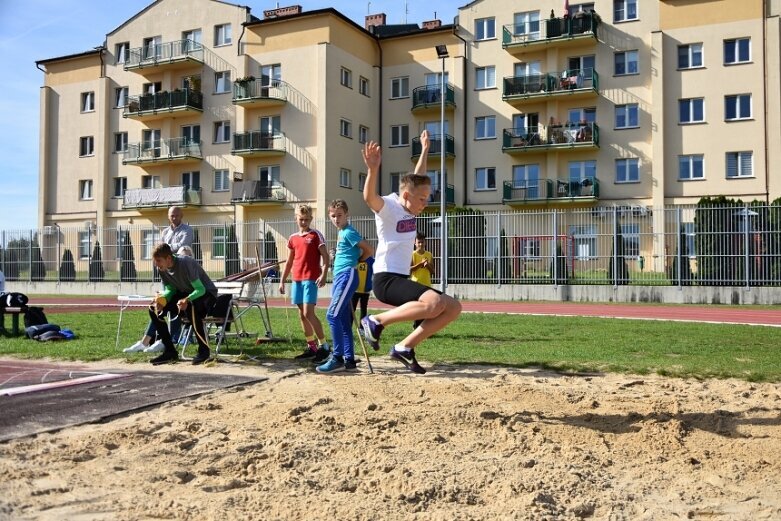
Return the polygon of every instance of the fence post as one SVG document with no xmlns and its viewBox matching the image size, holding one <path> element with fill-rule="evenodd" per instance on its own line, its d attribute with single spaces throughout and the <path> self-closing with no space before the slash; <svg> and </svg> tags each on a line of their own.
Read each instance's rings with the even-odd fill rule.
<svg viewBox="0 0 781 521">
<path fill-rule="evenodd" d="M 553 280 L 554 288 L 558 288 L 558 282 L 559 278 L 558 267 L 558 242 L 557 244 L 558 236 L 557 232 L 558 228 L 558 213 L 557 209 L 553 209 L 552 228 L 553 245 L 552 256 L 553 274 L 554 282 Z M 562 250 L 563 253 L 563 247 Z"/>
<path fill-rule="evenodd" d="M 614 290 L 617 290 L 619 277 L 618 272 L 618 207 L 614 205 L 613 208 L 613 253 L 611 261 L 613 265 L 613 284 Z"/>
<path fill-rule="evenodd" d="M 31 228 L 30 233 L 30 238 L 28 246 L 28 282 L 32 282 L 33 260 L 33 242 L 34 232 Z"/>
<path fill-rule="evenodd" d="M 744 205 L 743 216 L 744 240 L 744 259 L 745 287 L 746 291 L 750 289 L 750 264 L 749 245 L 750 241 L 749 234 L 749 228 L 751 223 L 750 218 L 748 205 Z"/>
<path fill-rule="evenodd" d="M 223 228 L 224 231 L 223 236 L 223 276 L 228 276 L 227 269 L 227 254 L 228 256 L 227 247 L 227 229 L 228 231 L 227 223 L 223 223 Z"/>
<path fill-rule="evenodd" d="M 679 291 L 682 291 L 682 275 L 683 277 L 682 268 L 682 248 L 681 225 L 681 214 L 682 210 L 679 205 L 676 209 L 676 222 L 675 233 L 677 246 L 676 251 L 677 252 L 675 261 L 677 265 L 677 273 L 678 287 Z"/>
<path fill-rule="evenodd" d="M 495 271 L 497 279 L 497 287 L 502 287 L 502 243 L 501 245 L 502 238 L 501 227 L 502 220 L 501 218 L 502 212 L 498 211 L 496 215 L 497 217 L 497 239 L 496 244 L 497 249 L 495 259 Z"/>
<path fill-rule="evenodd" d="M 60 240 L 60 227 L 55 223 L 56 233 L 55 238 L 56 244 L 56 251 L 55 268 L 57 275 L 56 281 L 57 279 L 58 285 L 61 281 L 60 266 L 61 259 Z"/>
</svg>

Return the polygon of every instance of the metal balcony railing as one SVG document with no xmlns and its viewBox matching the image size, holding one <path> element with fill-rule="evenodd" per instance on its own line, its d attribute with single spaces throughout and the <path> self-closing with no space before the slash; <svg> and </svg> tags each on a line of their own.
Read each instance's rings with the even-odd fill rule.
<svg viewBox="0 0 781 521">
<path fill-rule="evenodd" d="M 433 187 L 426 206 L 435 207 L 441 204 L 441 193 L 439 189 Z M 446 188 L 445 196 L 446 204 L 449 205 L 453 205 L 455 202 L 455 194 L 454 185 L 448 184 Z"/>
<path fill-rule="evenodd" d="M 157 44 L 152 44 L 137 48 L 129 49 L 128 58 L 123 65 L 125 70 L 145 67 L 190 60 L 203 63 L 204 59 L 204 49 L 201 44 L 192 40 L 185 39 Z"/>
<path fill-rule="evenodd" d="M 136 208 L 149 208 L 166 207 L 177 204 L 182 205 L 197 205 L 201 203 L 201 189 L 190 189 L 186 186 L 171 186 L 169 187 L 130 189 L 126 190 L 123 197 L 123 209 Z"/>
<path fill-rule="evenodd" d="M 441 85 L 425 85 L 427 86 L 418 87 L 413 90 L 412 97 L 412 110 L 431 107 L 441 107 L 442 96 L 441 95 Z M 445 105 L 451 107 L 455 107 L 455 94 L 453 86 L 448 83 L 445 90 Z"/>
<path fill-rule="evenodd" d="M 235 155 L 248 154 L 259 152 L 279 152 L 283 153 L 286 151 L 285 142 L 285 136 L 283 132 L 252 131 L 240 133 L 234 133 L 233 138 L 233 146 L 231 153 Z"/>
<path fill-rule="evenodd" d="M 527 98 L 571 94 L 575 92 L 590 91 L 599 93 L 599 74 L 592 68 L 585 69 L 569 69 L 553 73 L 506 77 L 504 79 L 503 99 L 510 100 L 517 98 Z"/>
<path fill-rule="evenodd" d="M 503 29 L 502 48 L 529 45 L 557 40 L 571 39 L 581 37 L 593 37 L 596 42 L 598 36 L 597 32 L 601 19 L 595 12 L 581 12 L 571 17 L 556 17 L 537 21 L 505 25 Z"/>
<path fill-rule="evenodd" d="M 595 177 L 587 177 L 581 180 L 552 180 L 548 179 L 528 181 L 504 181 L 503 186 L 503 202 L 532 202 L 560 198 L 599 198 L 599 180 Z"/>
<path fill-rule="evenodd" d="M 442 142 L 442 136 L 438 134 L 430 135 L 430 141 L 429 156 L 434 155 L 440 155 L 443 149 Z M 455 148 L 453 136 L 446 134 L 445 137 L 444 149 L 446 156 L 455 157 Z M 422 150 L 422 146 L 420 142 L 420 137 L 412 139 L 412 157 L 420 156 Z"/>
<path fill-rule="evenodd" d="M 521 129 L 503 129 L 503 151 L 520 151 L 546 149 L 571 148 L 590 148 L 599 146 L 599 126 L 595 123 L 566 123 L 558 125 L 538 126 Z"/>
<path fill-rule="evenodd" d="M 129 96 L 128 102 L 123 111 L 123 117 L 142 116 L 148 114 L 152 114 L 166 111 L 171 112 L 179 111 L 188 109 L 203 110 L 203 94 L 199 91 L 192 91 L 188 89 L 177 89 L 173 91 L 163 91 L 155 93 Z"/>
<path fill-rule="evenodd" d="M 265 201 L 282 202 L 286 200 L 286 195 L 284 185 L 279 182 L 269 185 L 263 182 L 255 180 L 237 181 L 233 183 L 231 202 L 238 203 L 264 202 Z"/>
<path fill-rule="evenodd" d="M 136 143 L 128 145 L 128 149 L 123 153 L 123 164 L 132 163 L 167 161 L 182 159 L 202 159 L 201 142 L 192 140 L 184 137 L 176 138 L 156 140 L 152 140 L 148 142 Z"/>
<path fill-rule="evenodd" d="M 279 80 L 257 79 L 250 77 L 252 79 L 238 80 L 233 83 L 233 102 L 237 102 L 253 100 L 270 100 L 287 101 L 289 86 L 286 82 Z"/>
</svg>

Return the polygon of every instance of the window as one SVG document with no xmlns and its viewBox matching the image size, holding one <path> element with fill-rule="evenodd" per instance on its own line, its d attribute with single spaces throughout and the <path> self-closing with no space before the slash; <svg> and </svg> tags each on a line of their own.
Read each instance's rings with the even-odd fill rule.
<svg viewBox="0 0 781 521">
<path fill-rule="evenodd" d="M 639 182 L 639 159 L 635 158 L 630 158 L 626 159 L 616 159 L 616 183 L 624 183 Z"/>
<path fill-rule="evenodd" d="M 522 238 L 519 243 L 520 258 L 531 259 L 541 258 L 540 247 L 540 239 Z"/>
<path fill-rule="evenodd" d="M 183 144 L 187 146 L 195 144 L 196 145 L 200 144 L 201 139 L 200 134 L 200 125 L 185 125 L 181 127 L 181 136 L 183 139 Z"/>
<path fill-rule="evenodd" d="M 695 223 L 691 222 L 682 223 L 689 257 L 693 257 L 697 255 L 696 248 L 696 242 Z"/>
<path fill-rule="evenodd" d="M 751 57 L 750 38 L 740 38 L 734 39 L 724 40 L 724 64 L 729 65 L 733 64 L 746 63 L 751 61 Z"/>
<path fill-rule="evenodd" d="M 215 25 L 214 30 L 214 47 L 220 46 L 229 45 L 232 43 L 232 37 L 231 24 L 223 24 L 219 25 Z"/>
<path fill-rule="evenodd" d="M 202 47 L 202 31 L 199 29 L 193 29 L 195 30 L 186 31 L 182 32 L 182 40 L 184 40 L 183 44 L 182 52 L 189 52 L 195 50 L 200 50 Z"/>
<path fill-rule="evenodd" d="M 488 116 L 484 117 L 477 117 L 475 120 L 475 139 L 489 139 L 496 138 L 496 127 L 495 116 Z"/>
<path fill-rule="evenodd" d="M 409 125 L 397 125 L 395 126 L 391 126 L 391 147 L 398 146 L 409 146 Z"/>
<path fill-rule="evenodd" d="M 94 136 L 86 136 L 80 138 L 80 147 L 79 156 L 83 157 L 94 156 Z"/>
<path fill-rule="evenodd" d="M 93 180 L 79 180 L 79 200 L 93 200 Z"/>
<path fill-rule="evenodd" d="M 142 51 L 144 60 L 157 59 L 162 57 L 162 36 L 155 36 L 157 37 L 144 38 L 143 43 L 143 47 Z"/>
<path fill-rule="evenodd" d="M 267 65 L 260 66 L 261 85 L 265 87 L 278 86 L 278 83 L 282 80 L 281 69 L 281 64 L 271 64 Z"/>
<path fill-rule="evenodd" d="M 340 170 L 339 183 L 340 187 L 351 188 L 351 171 L 347 169 L 341 168 Z"/>
<path fill-rule="evenodd" d="M 151 83 L 144 83 L 142 89 L 143 93 L 148 94 L 153 94 L 162 90 L 162 82 L 153 82 Z"/>
<path fill-rule="evenodd" d="M 699 68 L 703 66 L 703 47 L 702 43 L 697 43 L 695 44 L 683 45 L 678 47 L 678 68 L 682 69 Z"/>
<path fill-rule="evenodd" d="M 699 123 L 704 122 L 704 98 L 693 98 L 691 99 L 683 99 L 679 100 L 679 123 L 683 124 L 688 123 Z"/>
<path fill-rule="evenodd" d="M 91 244 L 90 235 L 91 235 L 90 231 L 78 231 L 79 247 L 79 257 L 82 259 L 86 259 L 90 257 Z"/>
<path fill-rule="evenodd" d="M 151 156 L 156 157 L 160 157 L 162 149 L 161 144 L 161 129 L 147 129 L 142 131 L 142 150 L 151 153 Z"/>
<path fill-rule="evenodd" d="M 396 172 L 390 174 L 391 188 L 391 192 L 393 192 L 398 193 L 400 184 L 400 178 L 405 174 L 397 172 Z"/>
<path fill-rule="evenodd" d="M 231 91 L 231 82 L 230 71 L 215 72 L 215 93 L 226 93 Z"/>
<path fill-rule="evenodd" d="M 114 152 L 118 153 L 127 151 L 128 147 L 128 132 L 119 132 L 114 134 Z"/>
<path fill-rule="evenodd" d="M 124 42 L 115 44 L 115 64 L 123 64 L 128 61 L 130 48 L 129 47 L 129 42 Z"/>
<path fill-rule="evenodd" d="M 81 94 L 81 113 L 88 112 L 93 112 L 95 109 L 95 97 L 94 92 L 86 92 Z"/>
<path fill-rule="evenodd" d="M 638 60 L 638 50 L 629 50 L 631 51 L 616 52 L 614 56 L 615 60 L 614 74 L 618 76 L 621 75 L 630 75 L 639 73 Z"/>
<path fill-rule="evenodd" d="M 224 191 L 228 191 L 229 187 L 229 170 L 225 169 L 214 170 L 214 181 L 213 190 L 217 192 Z"/>
<path fill-rule="evenodd" d="M 160 176 L 152 175 L 142 175 L 142 186 L 144 189 L 157 188 L 161 188 L 162 186 Z"/>
<path fill-rule="evenodd" d="M 281 184 L 280 177 L 280 165 L 274 165 L 272 166 L 260 166 L 258 170 L 259 176 L 259 180 L 262 186 L 278 186 Z"/>
<path fill-rule="evenodd" d="M 496 88 L 496 83 L 495 68 L 493 65 L 488 67 L 480 67 L 476 68 L 476 90 L 492 88 Z"/>
<path fill-rule="evenodd" d="M 351 122 L 345 119 L 340 119 L 340 135 L 348 138 L 352 138 L 352 133 Z"/>
<path fill-rule="evenodd" d="M 367 174 L 365 173 L 359 173 L 358 188 L 358 190 L 362 192 L 364 188 L 367 176 Z"/>
<path fill-rule="evenodd" d="M 119 198 L 122 197 L 127 189 L 127 177 L 118 177 L 114 179 L 114 184 L 113 197 Z"/>
<path fill-rule="evenodd" d="M 230 131 L 231 133 L 230 121 L 220 121 L 214 123 L 214 130 L 213 143 L 226 143 L 230 141 Z"/>
<path fill-rule="evenodd" d="M 152 259 L 152 253 L 156 244 L 158 232 L 151 230 L 146 230 L 142 232 L 142 250 L 141 255 L 143 259 Z"/>
<path fill-rule="evenodd" d="M 592 259 L 597 257 L 597 238 L 596 227 L 592 225 L 574 225 L 569 227 L 569 234 L 573 239 L 575 257 L 579 260 L 583 260 Z"/>
<path fill-rule="evenodd" d="M 637 0 L 614 0 L 614 22 L 619 22 L 639 19 L 638 18 L 637 7 Z"/>
<path fill-rule="evenodd" d="M 583 123 L 581 122 L 592 123 L 596 122 L 596 107 L 588 107 L 586 108 L 574 108 L 568 110 L 568 121 Z"/>
<path fill-rule="evenodd" d="M 483 40 L 494 39 L 496 38 L 495 29 L 495 18 L 484 18 L 475 20 L 475 40 Z"/>
<path fill-rule="evenodd" d="M 531 164 L 527 165 L 514 165 L 512 171 L 512 188 L 516 189 L 521 188 L 526 190 L 526 197 L 529 199 L 535 199 L 539 197 L 539 179 L 540 171 L 539 164 Z"/>
<path fill-rule="evenodd" d="M 189 172 L 182 172 L 182 184 L 186 190 L 200 190 L 200 171 L 193 171 Z"/>
<path fill-rule="evenodd" d="M 751 94 L 742 94 L 740 95 L 731 95 L 725 96 L 725 121 L 745 119 L 749 119 L 752 117 L 751 102 Z"/>
<path fill-rule="evenodd" d="M 533 11 L 529 12 L 514 13 L 513 36 L 522 36 L 526 41 L 540 39 L 540 20 L 539 11 Z"/>
<path fill-rule="evenodd" d="M 745 151 L 741 152 L 728 152 L 726 155 L 726 178 L 753 177 L 753 153 L 749 151 Z"/>
<path fill-rule="evenodd" d="M 340 71 L 340 81 L 341 85 L 346 86 L 344 87 L 352 88 L 352 72 L 348 69 L 342 67 Z"/>
<path fill-rule="evenodd" d="M 224 258 L 225 256 L 226 229 L 223 227 L 213 227 L 212 242 L 212 258 Z"/>
<path fill-rule="evenodd" d="M 704 179 L 704 156 L 701 154 L 696 154 L 694 155 L 683 155 L 679 156 L 679 173 L 678 178 L 680 181 L 684 181 L 700 179 Z"/>
<path fill-rule="evenodd" d="M 391 99 L 405 98 L 409 97 L 409 77 L 400 77 L 396 78 L 391 78 Z"/>
<path fill-rule="evenodd" d="M 128 87 L 120 87 L 115 89 L 115 107 L 118 108 L 124 107 L 127 105 L 128 95 Z"/>
<path fill-rule="evenodd" d="M 596 161 L 592 160 L 586 161 L 573 161 L 569 163 L 569 181 L 580 183 L 585 179 L 589 179 L 593 181 L 596 175 Z"/>
<path fill-rule="evenodd" d="M 359 93 L 365 96 L 370 96 L 369 89 L 369 80 L 366 78 L 361 76 L 359 79 Z"/>
<path fill-rule="evenodd" d="M 615 128 L 618 129 L 639 127 L 639 109 L 637 104 L 627 104 L 625 105 L 617 105 L 615 109 Z"/>
<path fill-rule="evenodd" d="M 359 128 L 359 142 L 363 144 L 367 143 L 369 139 L 369 128 L 362 125 L 360 125 Z"/>
<path fill-rule="evenodd" d="M 621 224 L 620 227 L 621 233 L 623 240 L 624 249 L 623 249 L 625 257 L 636 258 L 640 256 L 640 225 L 637 223 L 631 223 L 627 224 Z"/>
<path fill-rule="evenodd" d="M 496 190 L 495 167 L 483 167 L 481 168 L 476 168 L 475 173 L 475 190 Z"/>
</svg>

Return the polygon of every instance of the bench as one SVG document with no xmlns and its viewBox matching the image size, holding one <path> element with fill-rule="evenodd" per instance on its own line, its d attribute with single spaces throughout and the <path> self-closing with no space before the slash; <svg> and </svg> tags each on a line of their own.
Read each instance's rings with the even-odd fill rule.
<svg viewBox="0 0 781 521">
<path fill-rule="evenodd" d="M 24 333 L 19 328 L 19 316 L 24 314 L 27 308 L 25 305 L 21 307 L 12 307 L 0 308 L 0 334 L 11 336 L 19 336 Z M 11 315 L 11 329 L 10 334 L 5 325 L 5 315 L 7 314 Z"/>
</svg>

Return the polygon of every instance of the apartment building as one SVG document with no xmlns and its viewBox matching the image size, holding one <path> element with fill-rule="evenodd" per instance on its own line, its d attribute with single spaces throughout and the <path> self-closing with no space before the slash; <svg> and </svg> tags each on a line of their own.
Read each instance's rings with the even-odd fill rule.
<svg viewBox="0 0 781 521">
<path fill-rule="evenodd" d="M 384 148 L 381 191 L 396 190 L 400 174 L 412 169 L 420 154 L 419 133 L 428 128 L 434 140 L 427 168 L 433 182 L 432 211 L 443 187 L 449 205 L 491 209 L 613 206 L 644 209 L 665 204 L 693 203 L 707 194 L 770 201 L 781 195 L 781 183 L 769 166 L 778 161 L 781 126 L 778 1 L 596 0 L 592 2 L 479 0 L 461 6 L 452 25 L 435 20 L 403 26 L 386 24 L 384 14 L 369 15 L 362 27 L 333 9 L 280 8 L 254 16 L 249 7 L 209 0 L 158 0 L 107 35 L 104 44 L 91 51 L 37 62 L 45 72 L 41 93 L 40 226 L 94 225 L 112 227 L 136 223 L 165 223 L 165 209 L 173 203 L 187 207 L 187 219 L 196 223 L 288 218 L 297 202 L 311 203 L 322 218 L 331 199 L 346 198 L 356 216 L 368 214 L 359 194 L 366 176 L 359 150 L 366 140 L 379 140 Z M 444 188 L 439 174 L 443 164 L 447 178 Z"/>
</svg>

